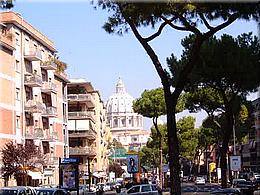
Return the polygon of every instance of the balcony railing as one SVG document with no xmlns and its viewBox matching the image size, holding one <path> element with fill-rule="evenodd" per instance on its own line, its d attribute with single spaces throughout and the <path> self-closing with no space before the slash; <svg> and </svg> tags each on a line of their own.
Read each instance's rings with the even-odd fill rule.
<svg viewBox="0 0 260 195">
<path fill-rule="evenodd" d="M 58 132 L 52 132 L 50 135 L 51 139 L 54 140 L 58 140 Z"/>
<path fill-rule="evenodd" d="M 42 114 L 43 116 L 52 117 L 56 117 L 57 115 L 57 108 L 52 106 L 48 107 L 46 107 L 46 108 Z"/>
<path fill-rule="evenodd" d="M 25 104 L 25 109 L 24 107 L 25 112 L 37 113 L 41 113 L 45 112 L 46 109 L 44 104 L 40 102 L 33 100 L 28 100 Z"/>
<path fill-rule="evenodd" d="M 84 147 L 70 147 L 69 150 L 69 154 L 72 155 L 78 155 L 91 156 L 95 156 L 96 154 L 96 149 L 93 147 L 86 146 Z"/>
<path fill-rule="evenodd" d="M 25 137 L 28 139 L 44 139 L 44 132 L 42 128 L 37 126 L 30 126 L 26 127 Z"/>
<path fill-rule="evenodd" d="M 94 122 L 95 122 L 94 113 L 95 112 L 85 111 L 77 111 L 73 112 L 68 112 L 68 115 L 69 119 L 84 119 L 88 118 L 92 120 Z"/>
<path fill-rule="evenodd" d="M 3 45 L 13 50 L 15 49 L 14 42 L 14 37 L 13 39 L 14 35 L 11 32 L 5 29 L 1 29 L 0 38 L 1 45 Z"/>
<path fill-rule="evenodd" d="M 68 94 L 68 101 L 75 102 L 83 102 L 87 103 L 88 107 L 93 107 L 95 106 L 95 102 L 93 97 L 89 94 Z"/>
<path fill-rule="evenodd" d="M 34 74 L 30 74 L 32 75 L 25 75 L 24 80 L 24 84 L 31 87 L 41 87 L 42 85 L 42 80 L 41 76 Z"/>
<path fill-rule="evenodd" d="M 36 49 L 25 49 L 24 55 L 24 59 L 25 58 L 30 61 L 41 61 L 42 59 L 41 51 Z"/>
<path fill-rule="evenodd" d="M 48 70 L 56 70 L 57 69 L 57 65 L 54 61 L 50 60 L 48 61 L 42 62 L 40 66 L 41 66 L 41 68 Z"/>
<path fill-rule="evenodd" d="M 43 82 L 42 89 L 41 87 L 42 92 L 47 93 L 52 93 L 50 92 L 57 93 L 57 85 L 51 82 Z"/>
<path fill-rule="evenodd" d="M 80 137 L 90 139 L 96 139 L 97 133 L 95 131 L 91 130 L 88 130 L 84 131 L 69 131 L 69 137 L 72 138 Z"/>
</svg>

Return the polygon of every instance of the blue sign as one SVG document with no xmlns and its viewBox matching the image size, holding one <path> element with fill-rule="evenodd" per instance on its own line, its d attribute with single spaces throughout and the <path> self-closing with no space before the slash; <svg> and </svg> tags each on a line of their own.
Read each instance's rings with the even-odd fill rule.
<svg viewBox="0 0 260 195">
<path fill-rule="evenodd" d="M 61 163 L 78 163 L 78 158 L 62 158 L 61 161 Z"/>
<path fill-rule="evenodd" d="M 169 169 L 169 165 L 168 164 L 164 164 L 162 168 L 162 172 L 167 173 Z"/>
<path fill-rule="evenodd" d="M 131 154 L 127 155 L 127 169 L 128 173 L 135 173 L 139 172 L 139 159 L 138 154 L 132 154 L 130 155 Z"/>
</svg>

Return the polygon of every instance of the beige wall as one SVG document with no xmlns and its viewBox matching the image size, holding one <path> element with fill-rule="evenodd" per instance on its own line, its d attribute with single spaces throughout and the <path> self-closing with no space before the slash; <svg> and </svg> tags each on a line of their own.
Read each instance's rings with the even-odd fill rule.
<svg viewBox="0 0 260 195">
<path fill-rule="evenodd" d="M 63 104 L 68 104 L 63 101 L 62 88 L 63 82 L 65 86 L 68 80 L 65 78 L 56 79 L 55 75 L 57 75 L 54 70 L 46 70 L 48 82 L 50 77 L 52 82 L 57 85 L 57 93 L 51 92 L 47 94 L 43 92 L 41 86 L 31 86 L 29 87 L 32 92 L 32 100 L 36 99 L 43 104 L 43 94 L 51 97 L 51 105 L 57 108 L 57 112 L 56 116 L 52 115 L 43 116 L 43 112 L 33 113 L 31 118 L 34 124 L 26 127 L 26 122 L 25 113 L 31 113 L 24 111 L 26 100 L 26 95 L 24 79 L 24 73 L 26 73 L 24 51 L 28 48 L 32 49 L 37 46 L 37 50 L 42 53 L 42 61 L 40 60 L 31 59 L 32 75 L 36 69 L 38 75 L 42 78 L 42 73 L 46 71 L 41 67 L 41 63 L 49 60 L 49 57 L 54 55 L 55 50 L 53 42 L 23 19 L 21 16 L 13 12 L 1 12 L 0 15 L 1 34 L 0 39 L 0 144 L 0 150 L 5 142 L 11 140 L 18 141 L 24 143 L 25 139 L 30 139 L 26 133 L 26 129 L 31 129 L 31 132 L 34 133 L 34 127 L 41 128 L 45 135 L 41 138 L 34 138 L 43 151 L 42 141 L 49 141 L 49 143 L 54 150 L 51 154 L 47 153 L 45 154 L 55 159 L 65 156 L 64 151 L 64 147 L 66 139 L 64 139 L 63 130 L 67 124 L 67 122 L 63 117 Z M 53 181 L 58 185 L 58 172 L 54 170 Z M 48 134 L 51 135 L 51 131 L 56 132 L 58 136 L 54 139 L 45 136 Z M 19 101 L 15 99 L 17 95 L 16 88 L 19 88 Z M 16 115 L 20 117 L 18 121 L 19 127 L 15 125 L 17 119 Z M 43 126 L 43 119 L 49 122 L 44 127 Z M 16 61 L 17 59 L 19 62 L 19 70 L 17 70 Z M 58 169 L 56 161 L 55 163 L 56 169 Z M 45 134 L 47 130 L 49 133 Z M 46 166 L 53 166 L 49 164 Z"/>
</svg>

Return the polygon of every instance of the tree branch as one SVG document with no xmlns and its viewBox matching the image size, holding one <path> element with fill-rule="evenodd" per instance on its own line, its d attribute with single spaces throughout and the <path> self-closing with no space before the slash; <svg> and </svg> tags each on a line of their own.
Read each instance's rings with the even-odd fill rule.
<svg viewBox="0 0 260 195">
<path fill-rule="evenodd" d="M 184 17 L 180 14 L 176 12 L 175 13 L 183 24 L 185 26 L 186 26 L 187 29 L 195 34 L 200 35 L 198 34 L 202 34 L 201 33 L 196 27 L 192 25 L 187 21 L 185 17 Z"/>
<path fill-rule="evenodd" d="M 216 33 L 217 32 L 221 30 L 229 25 L 235 21 L 239 16 L 239 14 L 237 13 L 235 13 L 231 15 L 230 16 L 227 21 L 215 27 L 209 31 L 205 33 L 204 33 L 203 37 L 205 41 L 207 39 Z"/>
<path fill-rule="evenodd" d="M 169 25 L 173 28 L 177 30 L 185 31 L 189 31 L 190 30 L 184 27 L 177 26 L 172 23 L 173 20 L 177 18 L 175 17 L 169 20 L 163 16 L 160 17 Z"/>
<path fill-rule="evenodd" d="M 163 22 L 160 26 L 157 32 L 150 36 L 146 38 L 143 39 L 147 42 L 148 42 L 152 40 L 160 35 L 163 29 L 167 24 L 166 22 Z"/>
<path fill-rule="evenodd" d="M 119 9 L 122 15 L 126 21 L 129 25 L 134 34 L 137 39 L 141 44 L 151 59 L 158 74 L 162 82 L 163 86 L 167 88 L 168 89 L 170 89 L 170 84 L 167 73 L 166 73 L 161 64 L 158 57 L 152 48 L 148 43 L 140 34 L 137 29 L 137 28 L 131 18 L 125 15 L 123 9 L 121 5 L 119 3 Z"/>
<path fill-rule="evenodd" d="M 162 136 L 160 130 L 159 132 L 158 123 L 158 117 L 153 117 L 153 124 L 157 132 L 157 137 L 158 135 L 161 139 Z"/>
<path fill-rule="evenodd" d="M 199 13 L 199 15 L 206 27 L 210 30 L 214 29 L 212 28 L 214 27 L 210 26 L 203 13 Z"/>
</svg>

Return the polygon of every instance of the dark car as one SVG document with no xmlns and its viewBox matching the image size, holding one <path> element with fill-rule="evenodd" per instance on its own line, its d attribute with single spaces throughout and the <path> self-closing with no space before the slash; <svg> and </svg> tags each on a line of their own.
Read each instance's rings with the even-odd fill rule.
<svg viewBox="0 0 260 195">
<path fill-rule="evenodd" d="M 239 188 L 241 191 L 242 192 L 246 194 L 253 194 L 253 193 L 257 188 L 256 183 L 251 181 L 238 181 L 237 183 L 232 186 L 235 188 Z"/>
<path fill-rule="evenodd" d="M 28 187 L 24 186 L 16 186 L 12 187 L 4 187 L 0 189 L 0 195 L 36 195 L 35 191 Z"/>
<path fill-rule="evenodd" d="M 226 195 L 240 195 L 241 193 L 239 189 L 231 188 L 220 189 L 222 188 L 218 189 L 210 193 L 212 195 L 221 195 L 219 194 Z"/>
<path fill-rule="evenodd" d="M 68 195 L 71 194 L 67 191 L 63 189 L 55 188 L 38 188 L 36 189 L 37 195 Z"/>
</svg>

